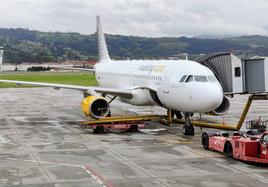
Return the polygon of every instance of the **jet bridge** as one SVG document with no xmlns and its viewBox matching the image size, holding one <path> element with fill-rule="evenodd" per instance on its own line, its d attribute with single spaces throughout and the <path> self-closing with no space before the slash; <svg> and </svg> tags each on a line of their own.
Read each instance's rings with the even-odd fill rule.
<svg viewBox="0 0 268 187">
<path fill-rule="evenodd" d="M 216 53 L 218 54 L 207 55 L 199 59 L 198 62 L 206 66 L 212 70 L 219 81 L 223 87 L 223 91 L 225 95 L 241 94 L 255 94 L 268 93 L 268 58 L 263 58 L 261 57 L 249 59 L 242 59 L 242 60 L 231 53 Z"/>
<path fill-rule="evenodd" d="M 223 88 L 223 93 L 228 94 L 243 93 L 243 84 L 242 63 L 241 59 L 240 59 L 231 53 L 216 53 L 218 54 L 207 55 L 199 59 L 198 62 L 206 66 L 211 69 L 214 73 L 216 77 L 217 77 Z"/>
</svg>

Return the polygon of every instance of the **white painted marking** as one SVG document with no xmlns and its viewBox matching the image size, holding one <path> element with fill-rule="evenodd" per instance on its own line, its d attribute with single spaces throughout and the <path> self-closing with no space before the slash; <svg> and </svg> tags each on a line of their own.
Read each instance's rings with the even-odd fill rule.
<svg viewBox="0 0 268 187">
<path fill-rule="evenodd" d="M 74 164 L 60 163 L 50 162 L 42 161 L 28 160 L 23 160 L 26 162 L 31 162 L 35 163 L 48 164 L 53 165 L 66 166 L 79 167 L 83 167 L 80 165 Z"/>
<path fill-rule="evenodd" d="M 103 187 L 106 187 L 106 185 L 99 179 L 100 178 L 96 176 L 90 172 L 87 168 L 83 166 L 82 168 L 89 174 L 91 175 L 91 177 L 95 179 L 99 184 L 103 185 Z"/>
<path fill-rule="evenodd" d="M 97 177 L 99 176 L 96 176 L 84 166 L 75 164 L 60 163 L 52 162 L 43 161 L 29 160 L 21 160 L 14 158 L 6 158 L 7 160 L 20 161 L 35 163 L 47 164 L 52 165 L 66 166 L 77 167 L 82 168 L 84 170 L 94 179 L 100 184 L 104 187 L 106 187 L 106 184 L 105 186 L 104 182 L 102 182 L 101 178 Z"/>
<path fill-rule="evenodd" d="M 155 135 L 158 133 L 156 132 L 162 131 L 167 129 L 161 128 L 159 129 L 140 129 L 140 131 L 147 134 Z"/>
<path fill-rule="evenodd" d="M 2 136 L 0 136 L 0 144 L 6 144 L 12 142 L 10 140 Z"/>
<path fill-rule="evenodd" d="M 92 176 L 93 178 L 97 180 L 97 177 L 93 175 Z"/>
<path fill-rule="evenodd" d="M 7 160 L 11 160 L 18 161 L 18 159 L 14 158 L 6 158 Z"/>
</svg>

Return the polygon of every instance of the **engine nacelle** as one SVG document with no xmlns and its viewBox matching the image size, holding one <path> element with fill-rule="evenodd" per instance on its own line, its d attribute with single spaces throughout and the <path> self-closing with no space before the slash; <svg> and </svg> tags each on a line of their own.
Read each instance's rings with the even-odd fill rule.
<svg viewBox="0 0 268 187">
<path fill-rule="evenodd" d="M 207 114 L 212 115 L 216 115 L 218 116 L 226 114 L 229 110 L 230 108 L 230 102 L 226 96 L 225 97 L 224 95 L 223 100 L 220 106 L 213 111 L 212 111 Z"/>
<path fill-rule="evenodd" d="M 88 117 L 92 117 L 97 119 L 105 117 L 110 113 L 110 108 L 109 104 L 103 97 L 95 96 L 89 96 L 82 100 L 81 106 L 83 113 Z"/>
<path fill-rule="evenodd" d="M 139 106 L 146 106 L 157 105 L 161 105 L 161 102 L 160 102 L 156 92 L 152 90 L 144 89 L 140 88 L 142 89 L 136 89 L 132 91 L 132 96 L 134 96 L 130 99 L 127 99 L 121 98 L 121 102 L 122 100 L 123 102 Z"/>
</svg>

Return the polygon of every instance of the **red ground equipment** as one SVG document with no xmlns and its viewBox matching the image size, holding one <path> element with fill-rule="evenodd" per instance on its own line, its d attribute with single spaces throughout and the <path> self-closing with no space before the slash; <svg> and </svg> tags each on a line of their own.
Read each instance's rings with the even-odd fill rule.
<svg viewBox="0 0 268 187">
<path fill-rule="evenodd" d="M 202 144 L 205 150 L 206 149 L 213 150 L 221 152 L 226 154 L 227 157 L 232 157 L 236 159 L 251 162 L 261 163 L 265 163 L 268 164 L 268 131 L 265 131 L 264 133 L 256 135 L 243 135 L 243 134 L 239 132 L 227 133 L 214 133 L 204 132 L 202 135 Z"/>
<path fill-rule="evenodd" d="M 140 123 L 117 123 L 111 124 L 107 123 L 109 124 L 95 125 L 93 125 L 92 128 L 94 133 L 96 134 L 100 134 L 106 132 L 117 130 L 122 131 L 134 132 L 138 132 L 139 127 L 140 128 L 144 128 L 144 124 Z"/>
</svg>

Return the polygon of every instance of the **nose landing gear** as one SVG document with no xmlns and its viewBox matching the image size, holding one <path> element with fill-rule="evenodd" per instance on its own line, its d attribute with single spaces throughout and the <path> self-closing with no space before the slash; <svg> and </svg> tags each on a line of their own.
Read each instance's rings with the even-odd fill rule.
<svg viewBox="0 0 268 187">
<path fill-rule="evenodd" d="M 189 113 L 185 113 L 184 115 L 186 123 L 186 125 L 184 125 L 182 129 L 182 133 L 185 135 L 189 135 L 194 136 L 195 132 L 194 134 L 194 127 L 191 122 L 190 119 L 190 115 Z"/>
</svg>

